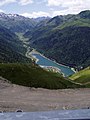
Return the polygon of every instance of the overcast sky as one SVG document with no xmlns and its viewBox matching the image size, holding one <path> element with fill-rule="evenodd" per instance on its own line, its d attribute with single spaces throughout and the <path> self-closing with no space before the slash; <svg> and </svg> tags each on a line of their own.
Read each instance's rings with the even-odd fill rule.
<svg viewBox="0 0 90 120">
<path fill-rule="evenodd" d="M 0 0 L 0 12 L 11 13 L 23 15 L 27 17 L 34 18 L 44 16 L 48 16 L 52 17 L 58 15 L 74 14 L 76 14 L 80 12 L 81 11 L 86 10 L 90 10 L 90 0 Z"/>
</svg>

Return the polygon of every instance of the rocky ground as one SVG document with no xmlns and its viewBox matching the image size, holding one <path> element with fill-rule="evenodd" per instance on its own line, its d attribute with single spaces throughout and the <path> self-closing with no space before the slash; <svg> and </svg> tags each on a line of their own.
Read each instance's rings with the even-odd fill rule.
<svg viewBox="0 0 90 120">
<path fill-rule="evenodd" d="M 90 89 L 72 89 L 54 90 L 50 90 L 39 88 L 38 89 L 26 87 L 15 85 L 13 85 L 6 80 L 0 77 L 0 111 L 9 112 L 16 111 L 18 109 L 22 109 L 24 111 L 42 111 L 64 109 L 82 109 L 86 108 L 85 109 L 90 107 Z"/>
</svg>

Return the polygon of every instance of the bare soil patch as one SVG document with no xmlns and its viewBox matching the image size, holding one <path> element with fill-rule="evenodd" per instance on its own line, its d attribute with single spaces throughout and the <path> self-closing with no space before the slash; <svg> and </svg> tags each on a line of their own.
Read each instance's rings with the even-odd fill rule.
<svg viewBox="0 0 90 120">
<path fill-rule="evenodd" d="M 8 81 L 0 77 L 0 111 L 10 112 L 15 111 L 18 109 L 22 109 L 24 111 L 45 111 L 52 110 L 69 109 L 80 109 L 89 108 L 90 106 L 90 91 L 89 87 L 88 89 L 69 89 L 55 90 L 51 90 L 39 88 L 38 89 L 26 87 L 15 85 L 11 85 L 13 84 L 8 83 Z"/>
</svg>

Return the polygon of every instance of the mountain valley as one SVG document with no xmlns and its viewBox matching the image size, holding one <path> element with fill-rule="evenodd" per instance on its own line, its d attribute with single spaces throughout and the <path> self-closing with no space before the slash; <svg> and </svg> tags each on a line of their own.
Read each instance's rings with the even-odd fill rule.
<svg viewBox="0 0 90 120">
<path fill-rule="evenodd" d="M 87 11 L 83 11 L 76 15 L 69 15 L 61 16 L 63 15 L 53 17 L 53 18 L 48 17 L 44 17 L 35 19 L 26 18 L 20 15 L 16 14 L 10 14 L 0 13 L 0 64 L 0 76 L 1 76 L 17 84 L 33 87 L 41 87 L 51 89 L 67 88 L 82 87 L 90 87 L 90 85 L 84 85 L 80 83 L 76 80 L 73 84 L 71 79 L 67 78 L 63 78 L 61 74 L 60 75 L 58 74 L 54 75 L 54 73 L 50 73 L 42 69 L 34 62 L 29 58 L 27 58 L 26 54 L 28 47 L 31 51 L 33 48 L 35 49 L 48 58 L 55 61 L 59 63 L 73 68 L 78 71 L 82 69 L 86 68 L 90 66 L 90 10 L 85 10 Z M 21 70 L 20 75 L 25 75 L 21 78 L 26 78 L 27 78 L 27 82 L 23 79 L 23 81 L 19 81 L 18 75 L 16 71 L 20 70 L 19 71 Z M 46 75 L 47 80 L 42 83 L 41 79 L 42 81 Z M 12 78 L 14 71 L 15 73 L 16 79 Z M 60 81 L 55 82 L 56 79 L 59 79 Z M 29 85 L 30 80 L 32 83 L 32 85 Z M 33 69 L 37 71 L 33 71 L 33 75 L 32 73 L 31 75 Z M 42 76 L 38 73 L 42 72 Z M 50 82 L 49 84 L 48 78 L 50 78 Z M 32 66 L 29 69 L 28 66 Z M 28 72 L 28 70 L 31 71 L 31 73 Z M 7 72 L 9 74 L 3 74 Z M 36 75 L 36 78 L 32 77 Z M 84 79 L 82 76 L 80 79 Z M 90 77 L 88 77 L 89 81 Z M 22 70 L 27 69 L 24 71 Z M 8 63 L 7 65 L 5 64 Z M 90 69 L 89 72 L 90 74 Z M 34 82 L 31 81 L 33 80 Z"/>
</svg>

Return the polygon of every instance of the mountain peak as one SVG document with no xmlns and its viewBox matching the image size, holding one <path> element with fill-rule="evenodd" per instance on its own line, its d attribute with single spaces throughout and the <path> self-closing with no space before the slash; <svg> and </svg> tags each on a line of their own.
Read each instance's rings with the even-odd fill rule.
<svg viewBox="0 0 90 120">
<path fill-rule="evenodd" d="M 0 17 L 3 18 L 12 18 L 10 19 L 15 18 L 25 18 L 25 17 L 17 14 L 13 14 L 9 13 L 11 14 L 5 14 L 7 13 L 0 12 Z"/>
<path fill-rule="evenodd" d="M 86 10 L 81 12 L 80 11 L 79 16 L 82 18 L 86 18 L 90 19 L 90 10 Z"/>
</svg>

